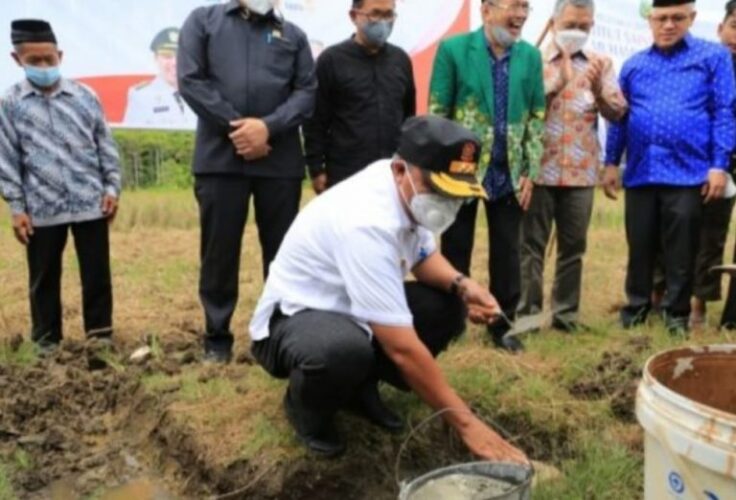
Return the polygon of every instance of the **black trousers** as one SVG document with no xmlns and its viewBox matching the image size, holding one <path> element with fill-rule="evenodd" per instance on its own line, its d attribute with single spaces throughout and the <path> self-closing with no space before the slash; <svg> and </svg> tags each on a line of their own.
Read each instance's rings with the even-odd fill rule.
<svg viewBox="0 0 736 500">
<path fill-rule="evenodd" d="M 195 180 L 195 195 L 199 205 L 201 232 L 201 267 L 199 289 L 200 299 L 204 309 L 206 326 L 205 349 L 231 350 L 233 341 L 230 324 L 238 299 L 239 272 L 243 233 L 248 216 L 249 204 L 252 196 L 254 202 L 255 216 L 262 251 L 263 275 L 267 277 L 268 267 L 274 258 L 285 235 L 299 210 L 302 180 L 298 179 L 285 179 L 214 175 L 210 176 L 197 176 Z"/>
<path fill-rule="evenodd" d="M 698 252 L 696 260 L 694 291 L 694 296 L 704 301 L 714 302 L 722 299 L 721 287 L 722 275 L 710 272 L 711 267 L 723 265 L 726 241 L 734 204 L 734 199 L 720 199 L 707 204 L 703 206 L 702 223 Z"/>
<path fill-rule="evenodd" d="M 628 304 L 622 311 L 622 320 L 626 326 L 644 321 L 651 307 L 651 297 L 654 285 L 655 265 L 658 251 L 661 246 L 665 273 L 666 293 L 662 303 L 662 308 L 667 318 L 685 326 L 690 313 L 690 300 L 693 292 L 695 263 L 700 235 L 703 203 L 700 188 L 654 187 L 627 189 L 625 199 L 625 221 L 629 251 L 626 284 Z"/>
<path fill-rule="evenodd" d="M 733 277 L 729 277 L 729 286 L 727 296 L 724 304 L 724 308 L 721 321 L 721 327 L 730 330 L 736 330 L 736 278 L 732 276 Z M 736 263 L 736 246 L 734 252 L 734 258 L 733 262 Z"/>
<path fill-rule="evenodd" d="M 523 212 L 513 194 L 498 200 L 485 203 L 488 223 L 490 291 L 494 295 L 505 314 L 511 319 L 515 318 L 521 295 L 520 238 Z M 442 253 L 456 269 L 470 276 L 471 257 L 474 243 L 478 202 L 476 201 L 462 207 L 453 225 L 442 235 L 441 242 Z M 505 334 L 509 327 L 505 322 L 499 322 L 494 326 L 488 328 L 492 334 L 500 335 Z"/>
<path fill-rule="evenodd" d="M 27 257 L 29 268 L 29 283 L 33 341 L 44 343 L 59 343 L 63 336 L 62 325 L 61 283 L 63 254 L 70 229 L 73 236 L 79 264 L 82 287 L 83 315 L 84 327 L 87 336 L 110 336 L 112 332 L 112 313 L 113 307 L 109 245 L 109 225 L 106 218 L 94 221 L 35 228 L 27 249 Z"/>
<path fill-rule="evenodd" d="M 252 349 L 253 355 L 269 374 L 275 377 L 289 379 L 289 397 L 299 411 L 321 417 L 330 416 L 350 400 L 364 384 L 376 383 L 379 379 L 405 391 L 408 387 L 397 368 L 384 353 L 377 341 L 371 341 L 367 332 L 346 316 L 324 311 L 307 310 L 288 317 L 276 312 L 271 321 L 269 338 L 254 343 Z M 407 283 L 405 287 L 409 306 L 414 318 L 414 326 L 420 339 L 435 357 L 446 348 L 451 340 L 461 335 L 465 327 L 465 308 L 460 299 L 454 295 L 417 283 Z"/>
<path fill-rule="evenodd" d="M 721 326 L 729 330 L 736 330 L 736 277 L 729 277 L 729 285 L 727 297 L 724 306 L 721 322 Z M 735 245 L 734 254 L 734 258 L 733 262 L 736 263 L 736 247 Z"/>
<path fill-rule="evenodd" d="M 722 296 L 721 289 L 722 276 L 718 273 L 710 273 L 711 268 L 723 264 L 726 242 L 734 203 L 734 199 L 720 199 L 703 205 L 698 251 L 696 259 L 693 295 L 704 302 L 714 302 L 720 300 Z M 655 271 L 655 291 L 662 294 L 665 290 L 663 263 L 660 254 Z"/>
</svg>

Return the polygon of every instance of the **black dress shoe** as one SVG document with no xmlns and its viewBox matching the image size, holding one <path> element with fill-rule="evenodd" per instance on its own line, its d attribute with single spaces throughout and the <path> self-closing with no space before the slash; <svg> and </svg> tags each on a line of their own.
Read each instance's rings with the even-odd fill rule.
<svg viewBox="0 0 736 500">
<path fill-rule="evenodd" d="M 632 308 L 631 306 L 626 306 L 620 310 L 620 316 L 622 327 L 627 330 L 646 324 L 647 317 L 650 311 L 649 307 Z"/>
<path fill-rule="evenodd" d="M 562 332 L 567 333 L 574 333 L 589 332 L 591 328 L 577 321 L 573 320 L 565 320 L 558 318 L 554 318 L 552 322 L 552 329 Z"/>
<path fill-rule="evenodd" d="M 283 401 L 283 403 L 287 418 L 294 429 L 298 438 L 310 451 L 319 456 L 325 458 L 335 458 L 343 454 L 347 447 L 340 437 L 335 427 L 331 417 L 319 416 L 310 412 L 303 412 L 297 411 L 290 399 L 288 389 Z"/>
<path fill-rule="evenodd" d="M 374 424 L 392 433 L 401 433 L 404 429 L 404 423 L 402 419 L 385 405 L 381 398 L 378 390 L 377 383 L 372 382 L 363 386 L 355 397 L 346 408 L 350 412 L 362 417 Z"/>
<path fill-rule="evenodd" d="M 227 364 L 231 362 L 232 356 L 232 351 L 228 350 L 220 349 L 206 349 L 203 359 L 203 362 L 207 364 Z"/>
<path fill-rule="evenodd" d="M 499 349 L 504 350 L 512 354 L 518 354 L 524 352 L 525 348 L 523 343 L 519 340 L 517 336 L 512 335 L 500 334 L 493 334 L 492 337 L 494 346 Z"/>
<path fill-rule="evenodd" d="M 60 343 L 54 342 L 41 341 L 41 342 L 36 343 L 36 348 L 39 358 L 47 358 L 53 356 L 59 348 Z"/>
<path fill-rule="evenodd" d="M 665 326 L 668 332 L 671 337 L 689 339 L 689 318 L 685 316 L 673 316 L 665 313 L 664 318 Z"/>
<path fill-rule="evenodd" d="M 204 355 L 203 362 L 207 364 L 228 364 L 232 360 L 233 350 L 233 335 L 228 332 L 222 332 L 218 333 L 210 332 L 204 336 Z"/>
</svg>

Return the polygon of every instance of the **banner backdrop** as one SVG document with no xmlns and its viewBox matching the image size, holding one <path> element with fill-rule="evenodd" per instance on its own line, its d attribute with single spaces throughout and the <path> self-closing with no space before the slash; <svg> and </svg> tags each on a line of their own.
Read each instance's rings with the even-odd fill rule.
<svg viewBox="0 0 736 500">
<path fill-rule="evenodd" d="M 653 0 L 596 0 L 595 26 L 589 43 L 591 48 L 612 57 L 619 68 L 628 57 L 651 44 L 652 39 L 646 18 Z M 692 31 L 695 35 L 714 40 L 717 39 L 717 26 L 723 20 L 726 0 L 697 0 L 696 7 L 698 14 Z M 524 29 L 524 38 L 533 43 L 537 43 L 552 15 L 557 0 L 529 0 L 532 7 L 532 11 Z M 471 15 L 471 27 L 480 26 L 480 8 L 481 0 L 472 0 Z M 548 43 L 551 38 L 546 38 L 544 43 Z M 510 3 L 512 0 L 502 0 Z"/>
<path fill-rule="evenodd" d="M 26 0 L 4 2 L 0 17 L 0 40 L 10 49 L 9 33 L 10 21 L 17 18 L 42 18 L 52 22 L 64 54 L 62 74 L 90 85 L 100 96 L 108 118 L 114 126 L 133 128 L 192 129 L 197 119 L 179 98 L 174 99 L 175 61 L 156 58 L 150 47 L 154 38 L 166 28 L 179 28 L 190 12 L 197 7 L 219 3 L 223 0 Z M 480 0 L 397 0 L 398 17 L 391 41 L 409 52 L 414 62 L 420 111 L 425 110 L 432 63 L 438 42 L 444 37 L 480 26 Z M 635 51 L 647 46 L 651 40 L 644 14 L 650 2 L 646 0 L 598 0 L 595 32 L 590 44 L 593 48 L 612 56 L 619 65 Z M 285 18 L 297 24 L 308 34 L 315 57 L 325 48 L 348 37 L 354 31 L 348 15 L 351 0 L 278 0 L 278 7 Z M 699 0 L 695 34 L 714 39 L 717 25 L 723 16 L 723 0 Z M 524 33 L 526 39 L 536 43 L 552 13 L 553 0 L 531 0 L 533 10 Z M 22 73 L 9 56 L 0 59 L 0 88 L 5 89 L 22 77 Z M 515 0 L 498 0 L 507 3 Z"/>
</svg>

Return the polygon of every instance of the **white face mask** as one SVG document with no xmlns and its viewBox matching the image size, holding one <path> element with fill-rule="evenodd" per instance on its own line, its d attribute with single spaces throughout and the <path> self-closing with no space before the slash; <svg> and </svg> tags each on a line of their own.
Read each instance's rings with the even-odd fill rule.
<svg viewBox="0 0 736 500">
<path fill-rule="evenodd" d="M 571 55 L 580 52 L 585 46 L 589 38 L 589 34 L 587 32 L 580 30 L 564 30 L 556 32 L 555 39 L 557 45 Z"/>
<path fill-rule="evenodd" d="M 242 4 L 250 11 L 256 14 L 262 15 L 266 14 L 272 10 L 274 6 L 275 0 L 241 0 L 241 4 Z"/>
<path fill-rule="evenodd" d="M 415 186 L 408 166 L 405 174 L 408 175 L 414 195 L 409 204 L 409 208 L 416 222 L 427 229 L 436 234 L 440 234 L 444 232 L 453 224 L 462 205 L 463 199 L 451 198 L 432 193 L 418 193 Z"/>
</svg>

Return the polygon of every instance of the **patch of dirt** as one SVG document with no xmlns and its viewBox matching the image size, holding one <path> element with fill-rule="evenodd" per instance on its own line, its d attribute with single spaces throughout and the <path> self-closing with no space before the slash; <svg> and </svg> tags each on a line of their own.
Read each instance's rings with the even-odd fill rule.
<svg viewBox="0 0 736 500">
<path fill-rule="evenodd" d="M 637 378 L 630 381 L 622 387 L 618 388 L 611 398 L 610 405 L 613 414 L 620 420 L 624 422 L 636 422 L 635 410 L 637 393 L 640 379 Z"/>
<path fill-rule="evenodd" d="M 12 468 L 13 485 L 20 498 L 48 498 L 50 491 L 73 491 L 75 496 L 65 498 L 80 497 L 97 491 L 127 484 L 149 475 L 146 456 L 140 453 L 140 443 L 145 441 L 150 424 L 142 425 L 146 419 L 154 421 L 159 410 L 152 398 L 146 395 L 140 386 L 140 376 L 148 370 L 159 368 L 151 366 L 123 366 L 125 357 L 116 352 L 115 348 L 98 342 L 83 342 L 67 340 L 54 353 L 30 366 L 0 365 L 0 459 Z M 21 345 L 12 339 L 7 348 L 17 350 Z"/>
<path fill-rule="evenodd" d="M 600 362 L 589 375 L 573 384 L 568 390 L 573 397 L 584 400 L 596 400 L 609 399 L 612 413 L 620 420 L 626 422 L 634 422 L 636 394 L 641 377 L 641 368 L 635 356 L 651 349 L 651 338 L 643 336 L 630 339 L 621 352 L 605 352 Z"/>
<path fill-rule="evenodd" d="M 338 498 L 361 500 L 388 500 L 397 498 L 394 465 L 405 436 L 391 436 L 366 425 L 361 419 L 341 414 L 338 425 L 349 440 L 348 453 L 340 460 L 324 461 L 303 453 L 279 454 L 268 448 L 247 460 L 236 452 L 244 436 L 235 438 L 224 431 L 219 435 L 215 423 L 200 429 L 180 409 L 189 404 L 189 411 L 198 412 L 197 403 L 182 403 L 179 393 L 184 376 L 200 358 L 201 348 L 195 339 L 185 336 L 162 343 L 152 338 L 141 339 L 157 354 L 135 364 L 127 359 L 141 344 L 110 351 L 109 347 L 75 341 L 65 341 L 56 353 L 29 366 L 0 365 L 0 462 L 8 464 L 14 489 L 20 499 L 77 498 L 93 495 L 106 500 L 134 497 L 141 500 L 192 498 L 267 500 L 330 500 Z M 403 457 L 401 479 L 412 478 L 449 463 L 473 460 L 454 433 L 439 421 L 411 442 Z M 533 458 L 543 460 L 562 457 L 573 429 L 537 429 L 528 415 L 495 413 L 494 417 Z M 197 383 L 218 379 L 236 388 L 237 398 L 258 398 L 245 384 L 253 359 L 242 353 L 232 365 L 201 370 Z M 164 377 L 154 390 L 147 390 L 140 380 L 151 374 Z M 227 458 L 213 453 L 213 447 L 227 452 Z M 13 340 L 12 349 L 21 349 L 21 344 Z"/>
<path fill-rule="evenodd" d="M 132 490 L 139 500 L 175 498 L 165 492 L 184 498 L 205 498 L 271 500 L 292 500 L 348 498 L 377 500 L 397 498 L 389 465 L 397 454 L 399 443 L 393 438 L 383 437 L 368 450 L 356 443 L 346 457 L 337 461 L 322 461 L 306 456 L 291 460 L 268 456 L 218 463 L 209 459 L 200 436 L 175 413 L 176 376 L 200 359 L 200 346 L 189 339 L 156 346 L 162 353 L 158 356 L 136 364 L 126 361 L 135 348 L 110 353 L 109 347 L 75 341 L 65 341 L 57 352 L 31 366 L 0 365 L 0 462 L 9 464 L 14 491 L 21 499 L 82 498 L 88 495 L 99 495 L 106 500 L 130 497 Z M 230 367 L 211 367 L 200 376 L 200 383 L 215 378 L 237 379 L 253 360 L 248 354 L 240 354 Z M 160 388 L 154 393 L 147 392 L 141 383 L 142 376 L 152 374 L 172 376 L 172 389 Z M 22 343 L 14 340 L 7 346 L 17 351 Z M 343 425 L 356 425 L 352 419 L 345 419 Z"/>
<path fill-rule="evenodd" d="M 207 460 L 206 439 L 201 439 L 185 421 L 168 411 L 151 435 L 160 453 L 160 464 L 176 464 L 177 483 L 189 485 L 185 492 L 186 498 L 200 498 L 264 500 L 393 500 L 399 495 L 395 466 L 400 449 L 407 435 L 392 436 L 365 425 L 361 419 L 341 414 L 339 421 L 341 432 L 349 441 L 348 453 L 338 460 L 320 460 L 307 455 L 270 461 L 266 452 L 251 460 L 239 460 L 217 464 Z M 455 433 L 440 419 L 421 430 L 407 443 L 399 465 L 398 480 L 415 478 L 440 467 L 477 460 L 467 450 Z M 505 415 L 498 418 L 509 431 L 519 437 L 518 442 L 535 458 L 554 457 L 559 460 L 570 455 L 566 447 L 573 430 L 550 431 L 533 428 L 528 418 L 521 415 Z"/>
</svg>

